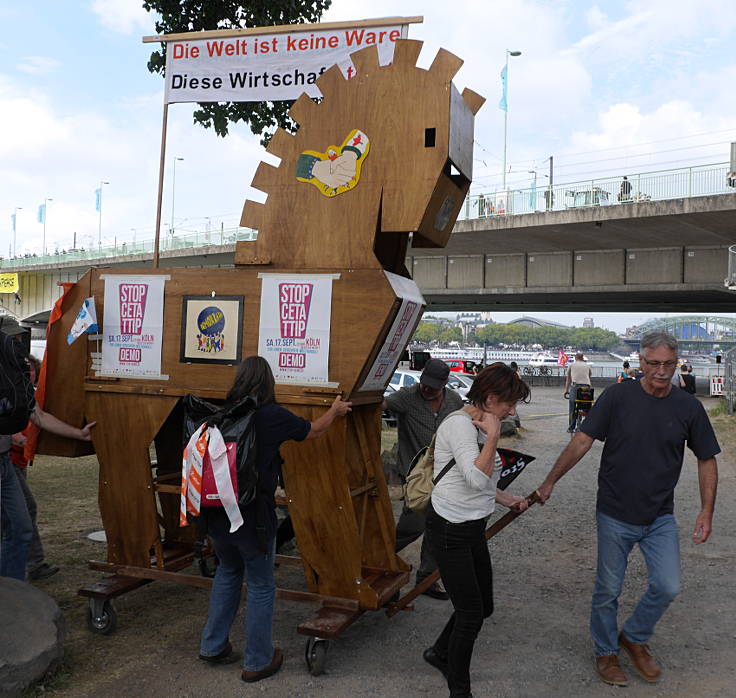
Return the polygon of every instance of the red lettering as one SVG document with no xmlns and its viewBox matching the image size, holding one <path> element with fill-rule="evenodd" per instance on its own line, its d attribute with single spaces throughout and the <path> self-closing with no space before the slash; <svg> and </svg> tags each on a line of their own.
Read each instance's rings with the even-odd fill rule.
<svg viewBox="0 0 736 698">
<path fill-rule="evenodd" d="M 141 363 L 141 348 L 128 348 L 124 347 L 119 349 L 119 363 Z"/>
</svg>

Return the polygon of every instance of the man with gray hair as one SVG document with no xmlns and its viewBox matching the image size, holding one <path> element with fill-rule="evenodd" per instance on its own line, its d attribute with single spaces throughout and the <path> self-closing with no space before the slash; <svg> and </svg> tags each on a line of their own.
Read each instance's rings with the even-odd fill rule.
<svg viewBox="0 0 736 698">
<path fill-rule="evenodd" d="M 716 455 L 721 451 L 703 405 L 693 395 L 673 387 L 670 381 L 677 365 L 678 348 L 676 338 L 664 332 L 653 332 L 642 337 L 640 354 L 641 380 L 612 384 L 600 397 L 577 433 L 559 457 L 539 490 L 542 504 L 550 498 L 555 483 L 586 454 L 596 439 L 604 442 L 598 478 L 597 512 L 598 565 L 592 604 L 590 628 L 595 648 L 597 673 L 606 684 L 625 686 L 628 680 L 618 660 L 619 649 L 623 648 L 629 656 L 634 668 L 644 680 L 654 683 L 660 679 L 661 669 L 649 650 L 648 644 L 657 623 L 680 590 L 680 559 L 678 529 L 673 513 L 673 495 L 681 470 L 686 442 L 697 458 L 701 505 L 692 537 L 695 544 L 705 543 L 711 532 L 718 477 Z M 645 559 L 648 573 L 648 588 L 619 633 L 617 622 L 618 599 L 622 588 L 629 554 L 637 542 Z"/>
</svg>

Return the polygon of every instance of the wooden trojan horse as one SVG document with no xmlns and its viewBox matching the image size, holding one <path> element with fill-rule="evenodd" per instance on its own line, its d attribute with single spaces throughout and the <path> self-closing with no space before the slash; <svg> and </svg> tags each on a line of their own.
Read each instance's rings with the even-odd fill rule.
<svg viewBox="0 0 736 698">
<path fill-rule="evenodd" d="M 361 609 L 378 609 L 408 579 L 408 566 L 394 552 L 395 526 L 380 457 L 381 400 L 399 354 L 386 338 L 391 330 L 402 338 L 402 351 L 422 312 L 411 314 L 409 328 L 395 321 L 402 303 L 393 274 L 415 289 L 404 264 L 411 233 L 414 247 L 444 247 L 470 186 L 474 115 L 485 101 L 469 89 L 460 94 L 451 82 L 463 61 L 441 49 L 428 70 L 415 67 L 422 43 L 405 39 L 396 42 L 393 63 L 380 67 L 375 46 L 351 55 L 358 75 L 347 81 L 335 66 L 316 81 L 325 98 L 318 104 L 302 94 L 289 113 L 300 126 L 295 136 L 279 129 L 267 150 L 281 160 L 277 167 L 261 162 L 252 185 L 269 195 L 265 204 L 246 201 L 241 224 L 259 231 L 257 241 L 237 243 L 234 269 L 91 269 L 65 297 L 62 319 L 52 326 L 49 336 L 47 410 L 70 422 L 97 421 L 92 440 L 100 463 L 99 505 L 107 537 L 107 564 L 97 567 L 144 578 L 159 571 L 181 569 L 191 561 L 192 529 L 178 526 L 182 438 L 180 397 L 188 393 L 222 399 L 233 381 L 235 366 L 181 362 L 182 304 L 184 295 L 244 296 L 242 356 L 257 354 L 262 274 L 333 274 L 328 385 L 277 384 L 277 402 L 310 421 L 321 416 L 339 392 L 355 403 L 351 414 L 335 423 L 321 439 L 282 447 L 286 496 L 310 593 L 356 601 Z M 163 319 L 162 380 L 97 377 L 91 363 L 96 344 L 83 338 L 68 346 L 65 339 L 84 298 L 94 295 L 99 319 L 103 316 L 104 274 L 166 274 Z M 45 436 L 40 452 L 68 455 L 82 455 L 85 446 Z M 388 349 L 391 365 L 381 367 L 379 353 Z M 158 456 L 153 466 L 149 453 L 153 442 Z"/>
</svg>

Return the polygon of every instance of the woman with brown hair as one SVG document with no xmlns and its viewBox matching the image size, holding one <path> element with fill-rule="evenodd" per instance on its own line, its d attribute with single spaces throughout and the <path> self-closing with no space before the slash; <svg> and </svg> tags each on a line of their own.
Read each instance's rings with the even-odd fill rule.
<svg viewBox="0 0 736 698">
<path fill-rule="evenodd" d="M 485 619 L 493 613 L 492 569 L 490 556 L 484 534 L 487 520 L 497 502 L 518 512 L 527 509 L 526 499 L 496 489 L 502 462 L 496 451 L 503 418 L 514 415 L 517 402 L 528 401 L 530 390 L 511 367 L 498 361 L 486 367 L 476 378 L 467 396 L 470 405 L 447 416 L 437 431 L 434 470 L 435 477 L 454 459 L 454 464 L 436 484 L 426 516 L 426 535 L 437 562 L 446 589 L 453 604 L 454 612 L 432 647 L 424 651 L 424 659 L 444 673 L 447 680 L 451 698 L 471 697 L 469 669 L 475 640 Z"/>
<path fill-rule="evenodd" d="M 276 587 L 273 574 L 276 531 L 276 520 L 274 495 L 280 470 L 279 446 L 287 440 L 301 441 L 316 438 L 323 434 L 335 419 L 350 412 L 352 403 L 344 401 L 338 395 L 327 412 L 313 422 L 309 422 L 277 404 L 275 396 L 275 380 L 268 362 L 260 356 L 250 356 L 241 363 L 226 399 L 226 403 L 235 403 L 249 396 L 255 397 L 256 466 L 259 476 L 258 495 L 245 512 L 243 525 L 233 532 L 227 515 L 222 508 L 202 509 L 201 524 L 213 542 L 219 562 L 210 596 L 207 622 L 201 636 L 199 659 L 211 664 L 226 664 L 238 659 L 229 640 L 229 634 L 240 604 L 244 574 L 248 582 L 245 627 L 246 636 L 242 680 L 250 683 L 264 679 L 278 672 L 283 662 L 282 650 L 272 646 L 272 620 Z M 265 535 L 259 535 L 255 524 L 260 518 L 265 528 Z M 255 507 L 261 507 L 261 516 L 256 515 Z"/>
</svg>

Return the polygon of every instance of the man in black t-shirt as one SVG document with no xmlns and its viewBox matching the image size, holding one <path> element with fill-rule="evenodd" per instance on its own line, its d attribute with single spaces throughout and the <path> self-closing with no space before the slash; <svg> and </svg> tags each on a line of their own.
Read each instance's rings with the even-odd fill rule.
<svg viewBox="0 0 736 698">
<path fill-rule="evenodd" d="M 627 685 L 628 681 L 618 661 L 619 647 L 626 651 L 638 673 L 648 682 L 657 682 L 661 675 L 661 669 L 649 651 L 648 643 L 656 624 L 680 589 L 680 560 L 678 530 L 673 513 L 673 494 L 681 471 L 685 443 L 697 457 L 702 508 L 696 519 L 693 540 L 696 544 L 705 543 L 711 532 L 718 477 L 716 457 L 720 449 L 702 404 L 693 396 L 672 386 L 671 380 L 677 365 L 678 348 L 676 338 L 664 332 L 653 332 L 644 336 L 641 343 L 640 366 L 644 375 L 640 381 L 626 381 L 609 387 L 592 408 L 580 431 L 561 454 L 539 490 L 542 504 L 550 498 L 554 484 L 586 454 L 596 438 L 604 442 L 598 479 L 597 513 L 598 561 L 590 627 L 595 646 L 596 668 L 601 679 L 611 685 Z M 645 559 L 648 573 L 648 588 L 619 634 L 617 624 L 618 597 L 622 588 L 629 554 L 637 542 Z"/>
</svg>

